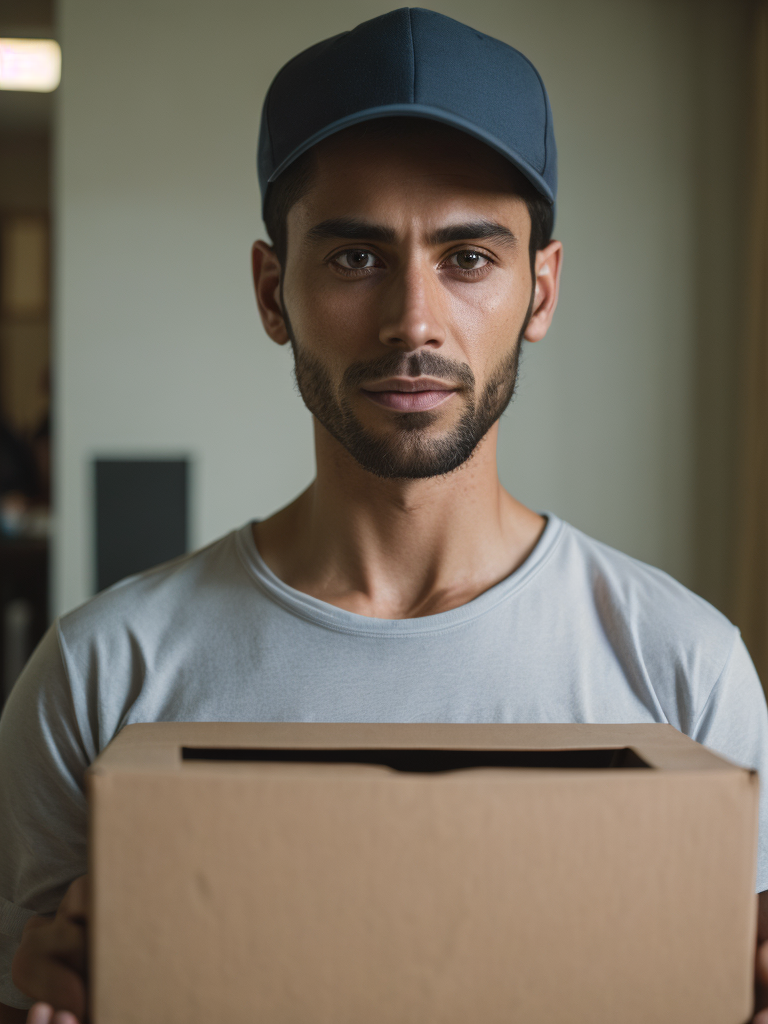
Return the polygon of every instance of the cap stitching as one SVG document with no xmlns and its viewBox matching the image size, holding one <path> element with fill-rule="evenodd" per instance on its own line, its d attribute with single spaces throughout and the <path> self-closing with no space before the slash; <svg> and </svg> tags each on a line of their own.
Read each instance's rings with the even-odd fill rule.
<svg viewBox="0 0 768 1024">
<path fill-rule="evenodd" d="M 544 163 L 539 173 L 543 176 L 547 168 L 548 154 L 548 139 L 549 117 L 550 113 L 549 108 L 548 98 L 542 77 L 535 66 L 526 55 L 517 50 L 514 52 L 518 53 L 529 66 L 535 74 L 541 90 L 545 108 L 544 139 Z"/>
<path fill-rule="evenodd" d="M 411 102 L 414 103 L 416 102 L 415 96 L 416 92 L 416 74 L 415 51 L 412 22 L 412 9 L 407 7 L 409 35 L 411 46 L 412 70 L 412 93 Z"/>
<path fill-rule="evenodd" d="M 270 112 L 274 81 L 269 88 L 265 99 L 264 110 L 264 116 L 267 141 L 269 149 L 268 153 L 269 165 L 274 170 L 275 162 L 275 152 L 272 137 Z M 269 176 L 268 174 L 264 192 L 264 201 L 266 198 L 266 193 L 269 183 Z"/>
</svg>

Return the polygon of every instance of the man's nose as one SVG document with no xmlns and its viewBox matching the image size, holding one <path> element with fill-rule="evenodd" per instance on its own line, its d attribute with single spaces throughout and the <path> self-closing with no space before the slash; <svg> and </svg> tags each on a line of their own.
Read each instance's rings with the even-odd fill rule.
<svg viewBox="0 0 768 1024">
<path fill-rule="evenodd" d="M 446 332 L 442 315 L 439 285 L 432 270 L 428 268 L 409 266 L 393 278 L 387 290 L 379 339 L 384 344 L 410 352 L 423 347 L 440 348 L 446 340 Z"/>
</svg>

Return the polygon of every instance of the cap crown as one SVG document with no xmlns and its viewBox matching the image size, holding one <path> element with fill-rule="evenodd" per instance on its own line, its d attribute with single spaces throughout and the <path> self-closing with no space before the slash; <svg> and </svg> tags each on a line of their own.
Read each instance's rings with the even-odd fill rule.
<svg viewBox="0 0 768 1024">
<path fill-rule="evenodd" d="M 279 71 L 268 92 L 262 114 L 258 160 L 259 177 L 263 198 L 268 187 L 297 157 L 319 141 L 355 123 L 387 116 L 416 116 L 447 123 L 483 141 L 511 161 L 553 203 L 557 185 L 556 152 L 550 104 L 541 78 L 529 60 L 511 46 L 436 12 L 420 8 L 402 8 L 370 20 L 352 30 L 323 41 L 298 54 Z"/>
</svg>

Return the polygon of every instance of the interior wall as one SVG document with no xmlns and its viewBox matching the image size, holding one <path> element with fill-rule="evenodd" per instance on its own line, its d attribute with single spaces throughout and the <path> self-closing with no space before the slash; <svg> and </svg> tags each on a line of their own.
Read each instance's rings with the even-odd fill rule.
<svg viewBox="0 0 768 1024">
<path fill-rule="evenodd" d="M 194 460 L 192 540 L 197 546 L 288 501 L 310 481 L 313 471 L 310 420 L 292 386 L 290 354 L 269 342 L 259 324 L 249 280 L 249 245 L 261 232 L 254 161 L 261 100 L 275 71 L 300 49 L 394 7 L 383 0 L 285 0 L 279 6 L 251 0 L 121 0 L 59 0 L 64 71 L 58 95 L 56 178 L 56 610 L 63 611 L 85 599 L 94 589 L 90 462 L 94 456 L 191 454 Z M 518 396 L 503 421 L 499 468 L 505 485 L 532 507 L 557 513 L 588 533 L 672 573 L 690 586 L 709 578 L 710 597 L 718 598 L 719 577 L 703 570 L 708 544 L 726 522 L 726 512 L 699 529 L 701 488 L 717 491 L 723 480 L 701 467 L 698 373 L 702 335 L 717 349 L 713 319 L 720 324 L 731 297 L 709 296 L 713 306 L 702 327 L 701 247 L 712 244 L 711 231 L 701 229 L 702 205 L 735 180 L 735 161 L 723 156 L 706 189 L 696 187 L 702 156 L 716 147 L 717 118 L 709 115 L 711 75 L 728 76 L 740 60 L 741 5 L 681 0 L 488 0 L 477 6 L 444 0 L 430 6 L 511 43 L 533 59 L 548 86 L 555 119 L 561 182 L 556 231 L 566 250 L 561 305 L 549 337 L 526 350 Z M 717 31 L 704 32 L 706 18 L 723 21 L 731 46 L 714 72 L 701 59 L 702 45 L 717 46 Z M 714 279 L 736 243 L 721 215 L 715 226 L 727 251 L 709 270 Z M 728 423 L 725 406 L 714 417 Z"/>
<path fill-rule="evenodd" d="M 735 557 L 737 546 L 737 468 L 739 464 L 739 424 L 742 402 L 746 315 L 745 296 L 749 181 L 753 148 L 749 135 L 753 115 L 752 76 L 754 21 L 757 5 L 750 3 L 730 5 L 722 0 L 704 0 L 696 23 L 698 38 L 693 79 L 697 84 L 696 158 L 691 178 L 697 214 L 694 232 L 697 257 L 694 324 L 695 439 L 695 505 L 693 521 L 693 586 L 740 625 L 735 592 Z"/>
</svg>

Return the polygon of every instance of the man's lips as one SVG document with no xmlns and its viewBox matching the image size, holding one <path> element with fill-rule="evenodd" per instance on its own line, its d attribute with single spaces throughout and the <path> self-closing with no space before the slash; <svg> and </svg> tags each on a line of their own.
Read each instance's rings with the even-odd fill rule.
<svg viewBox="0 0 768 1024">
<path fill-rule="evenodd" d="M 378 405 L 401 412 L 412 412 L 428 410 L 442 404 L 451 398 L 458 389 L 454 386 L 434 378 L 420 377 L 416 378 L 394 378 L 366 385 L 362 390 L 367 397 Z"/>
</svg>

